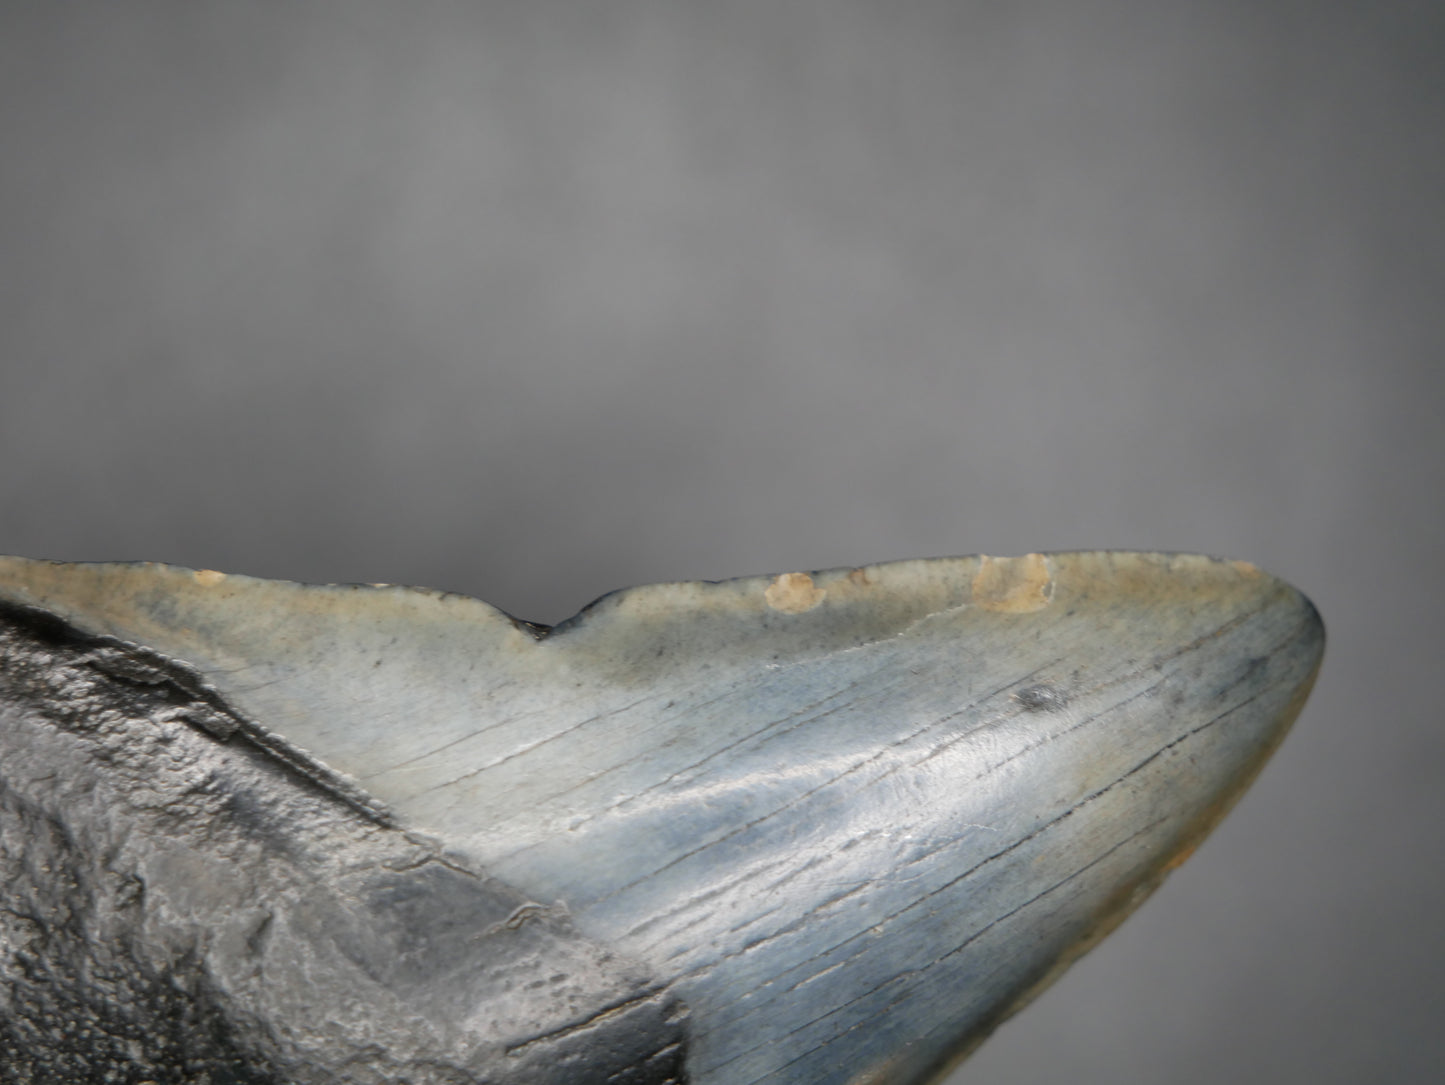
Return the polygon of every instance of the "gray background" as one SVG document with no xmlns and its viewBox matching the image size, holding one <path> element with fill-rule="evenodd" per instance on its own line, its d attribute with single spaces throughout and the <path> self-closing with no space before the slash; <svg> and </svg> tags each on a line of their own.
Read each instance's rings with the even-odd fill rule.
<svg viewBox="0 0 1445 1085">
<path fill-rule="evenodd" d="M 991 1041 L 957 1078 L 967 1082 L 1421 1082 L 1445 1079 L 1445 739 L 1439 721 L 1445 194 L 1445 5 L 1422 4 L 884 2 L 35 4 L 0 5 L 0 551 L 65 559 L 153 559 L 301 580 L 418 582 L 477 595 L 531 620 L 555 621 L 616 586 L 945 554 L 1101 547 L 1186 549 L 1248 558 L 1298 583 L 1322 608 L 1332 637 L 1323 676 L 1295 734 L 1230 821 L 1135 919 Z"/>
</svg>

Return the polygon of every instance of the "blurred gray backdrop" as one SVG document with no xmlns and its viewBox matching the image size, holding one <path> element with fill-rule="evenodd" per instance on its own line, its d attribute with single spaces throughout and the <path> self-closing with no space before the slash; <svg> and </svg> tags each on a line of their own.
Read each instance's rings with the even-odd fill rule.
<svg viewBox="0 0 1445 1085">
<path fill-rule="evenodd" d="M 1440 720 L 1445 273 L 1445 4 L 1380 2 L 651 2 L 7 3 L 0 21 L 0 551 L 63 559 L 152 559 L 297 580 L 416 582 L 477 595 L 531 620 L 556 621 L 624 584 L 836 566 L 912 556 L 1101 547 L 1188 549 L 1251 559 L 1303 587 L 1324 611 L 1332 639 L 1321 681 L 1293 736 L 1231 819 L 1135 919 L 994 1038 L 957 1076 L 958 1083 L 1344 1083 L 1445 1081 L 1445 735 Z"/>
</svg>

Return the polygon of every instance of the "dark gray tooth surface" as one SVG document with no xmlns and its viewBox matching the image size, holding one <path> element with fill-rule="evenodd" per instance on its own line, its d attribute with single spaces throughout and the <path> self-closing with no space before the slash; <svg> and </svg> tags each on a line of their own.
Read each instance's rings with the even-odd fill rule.
<svg viewBox="0 0 1445 1085">
<path fill-rule="evenodd" d="M 1135 907 L 1227 811 L 1283 736 L 1305 699 L 1324 645 L 1319 615 L 1295 589 L 1247 564 L 1188 555 L 1094 552 L 931 560 L 723 582 L 657 585 L 611 594 L 549 632 L 466 597 L 389 586 L 306 586 L 153 565 L 69 565 L 0 558 L 6 644 L 0 652 L 0 856 L 7 885 L 0 923 L 0 1068 L 24 1082 L 25 1046 L 59 1060 L 96 1043 L 117 1066 L 162 1066 L 186 1045 L 242 1068 L 233 1081 L 690 1081 L 697 1085 L 929 1082 Z M 174 1021 L 175 1051 L 145 1048 L 160 1020 Z M 195 1021 L 152 992 L 185 988 Z"/>
</svg>

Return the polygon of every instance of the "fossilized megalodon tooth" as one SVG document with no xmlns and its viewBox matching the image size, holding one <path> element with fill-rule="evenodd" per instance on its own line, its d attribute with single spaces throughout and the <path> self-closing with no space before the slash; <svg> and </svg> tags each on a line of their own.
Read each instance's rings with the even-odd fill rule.
<svg viewBox="0 0 1445 1085">
<path fill-rule="evenodd" d="M 1322 654 L 1323 626 L 1303 595 L 1251 565 L 1189 555 L 1089 552 L 908 561 L 850 570 L 637 588 L 608 595 L 550 631 L 463 596 L 392 586 L 307 586 L 149 564 L 64 564 L 0 558 L 0 917 L 0 1061 L 10 1081 L 78 1079 L 100 1067 L 230 1066 L 234 1081 L 889 1083 L 930 1081 L 1136 906 L 1216 823 L 1260 768 L 1302 706 Z"/>
</svg>

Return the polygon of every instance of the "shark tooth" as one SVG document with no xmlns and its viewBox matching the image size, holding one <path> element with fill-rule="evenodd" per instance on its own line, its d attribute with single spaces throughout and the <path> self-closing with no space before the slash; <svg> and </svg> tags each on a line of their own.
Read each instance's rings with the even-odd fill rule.
<svg viewBox="0 0 1445 1085">
<path fill-rule="evenodd" d="M 15 1081 L 62 1069 L 231 1060 L 255 1081 L 520 1081 L 831 1085 L 933 1081 L 1128 914 L 1192 851 L 1252 780 L 1302 707 L 1323 652 L 1323 625 L 1300 592 L 1249 564 L 1191 555 L 1086 552 L 905 561 L 856 569 L 636 588 L 608 595 L 551 630 L 463 596 L 395 586 L 308 586 L 150 564 L 64 564 L 0 558 L 0 761 L 3 991 L 0 1062 Z M 165 1021 L 170 1048 L 146 1039 Z"/>
</svg>

